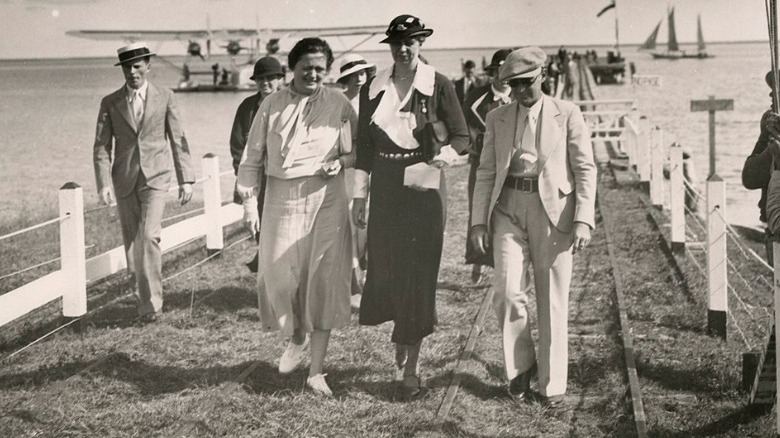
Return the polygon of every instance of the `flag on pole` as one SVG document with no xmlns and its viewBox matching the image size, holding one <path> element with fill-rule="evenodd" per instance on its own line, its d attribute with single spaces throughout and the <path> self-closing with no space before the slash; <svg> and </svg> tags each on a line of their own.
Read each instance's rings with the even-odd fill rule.
<svg viewBox="0 0 780 438">
<path fill-rule="evenodd" d="M 597 15 L 597 17 L 599 17 L 606 12 L 611 9 L 616 7 L 616 0 L 610 0 L 610 4 L 603 8 Z"/>
</svg>

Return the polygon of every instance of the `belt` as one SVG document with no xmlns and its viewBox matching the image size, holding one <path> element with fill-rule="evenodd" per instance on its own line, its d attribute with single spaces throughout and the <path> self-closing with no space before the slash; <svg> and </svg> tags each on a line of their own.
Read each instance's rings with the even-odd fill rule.
<svg viewBox="0 0 780 438">
<path fill-rule="evenodd" d="M 506 187 L 518 190 L 524 193 L 534 193 L 538 192 L 538 177 L 520 177 L 508 175 L 505 180 L 504 185 Z"/>
<path fill-rule="evenodd" d="M 392 153 L 378 152 L 378 156 L 381 158 L 396 161 L 401 161 L 410 159 L 415 158 L 419 158 L 423 156 L 422 151 L 414 151 L 416 152 L 400 153 Z"/>
</svg>

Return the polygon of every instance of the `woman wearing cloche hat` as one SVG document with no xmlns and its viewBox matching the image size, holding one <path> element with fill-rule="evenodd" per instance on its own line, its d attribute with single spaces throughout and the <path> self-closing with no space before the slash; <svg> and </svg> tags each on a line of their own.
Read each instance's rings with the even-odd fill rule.
<svg viewBox="0 0 780 438">
<path fill-rule="evenodd" d="M 405 399 L 420 394 L 422 387 L 418 362 L 422 339 L 432 333 L 436 322 L 435 307 L 435 294 L 442 249 L 446 207 L 446 192 L 443 172 L 440 168 L 443 156 L 454 156 L 452 149 L 464 154 L 468 145 L 467 128 L 454 87 L 446 77 L 420 60 L 420 49 L 425 39 L 433 33 L 419 18 L 411 15 L 401 15 L 392 20 L 382 43 L 388 43 L 394 63 L 391 67 L 382 70 L 361 90 L 353 219 L 360 228 L 368 226 L 368 266 L 360 313 L 360 324 L 377 325 L 387 321 L 394 321 L 392 340 L 395 345 L 396 380 L 402 380 L 400 388 Z M 440 141 L 444 133 L 450 146 L 439 149 L 432 133 L 435 125 Z M 366 201 L 370 191 L 371 215 L 366 222 Z"/>
</svg>

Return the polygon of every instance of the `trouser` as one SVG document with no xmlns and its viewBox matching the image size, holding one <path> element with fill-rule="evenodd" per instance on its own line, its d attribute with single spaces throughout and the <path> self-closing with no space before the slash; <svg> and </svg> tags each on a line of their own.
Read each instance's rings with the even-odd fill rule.
<svg viewBox="0 0 780 438">
<path fill-rule="evenodd" d="M 537 193 L 524 193 L 514 189 L 504 188 L 492 217 L 493 243 L 495 263 L 495 292 L 493 305 L 503 334 L 503 346 L 507 378 L 511 379 L 527 371 L 538 361 L 538 373 L 539 391 L 544 397 L 564 394 L 566 390 L 568 355 L 568 299 L 572 270 L 571 234 L 559 231 L 549 220 Z M 533 287 L 536 293 L 538 328 L 538 356 L 535 352 L 528 312 L 528 294 Z M 531 269 L 533 269 L 533 285 L 531 281 Z"/>
<path fill-rule="evenodd" d="M 117 199 L 117 206 L 121 224 L 128 269 L 135 273 L 137 308 L 139 315 L 156 313 L 161 311 L 163 302 L 162 281 L 162 257 L 160 245 L 161 226 L 166 200 L 167 191 L 148 187 L 144 175 L 140 173 L 135 188 L 128 196 Z"/>
</svg>

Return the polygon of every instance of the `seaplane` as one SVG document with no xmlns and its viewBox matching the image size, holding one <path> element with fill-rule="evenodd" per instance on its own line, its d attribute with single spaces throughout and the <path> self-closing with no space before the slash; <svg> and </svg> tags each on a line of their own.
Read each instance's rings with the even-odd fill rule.
<svg viewBox="0 0 780 438">
<path fill-rule="evenodd" d="M 65 33 L 70 36 L 94 40 L 105 40 L 123 41 L 130 43 L 140 41 L 155 41 L 161 44 L 167 41 L 187 42 L 186 59 L 182 67 L 177 66 L 163 57 L 159 57 L 165 62 L 181 71 L 182 77 L 178 84 L 171 88 L 177 92 L 223 92 L 256 91 L 256 85 L 249 79 L 252 73 L 252 67 L 260 52 L 260 48 L 265 41 L 266 55 L 278 57 L 283 66 L 286 64 L 280 51 L 280 41 L 295 38 L 314 37 L 342 37 L 365 36 L 358 43 L 348 48 L 344 53 L 351 52 L 374 36 L 385 32 L 387 26 L 352 26 L 317 28 L 283 28 L 265 29 L 233 28 L 212 30 L 207 20 L 207 29 L 183 30 L 70 30 Z M 225 42 L 221 46 L 230 58 L 228 65 L 224 66 L 216 62 L 203 69 L 203 63 L 210 63 L 212 41 Z M 211 81 L 203 82 L 196 80 L 196 76 L 209 76 Z M 235 59 L 244 52 L 248 54 L 248 58 L 244 62 Z M 201 61 L 199 68 L 193 68 L 197 60 Z M 202 40 L 206 45 L 206 54 L 203 53 Z M 248 46 L 242 44 L 245 40 L 250 42 Z"/>
</svg>

